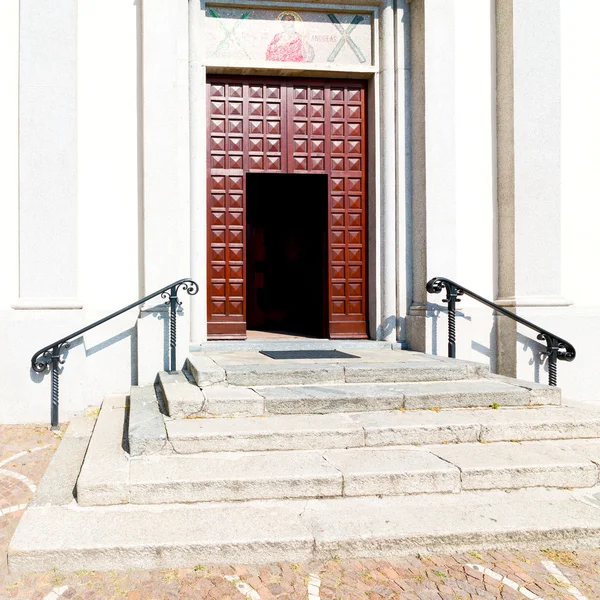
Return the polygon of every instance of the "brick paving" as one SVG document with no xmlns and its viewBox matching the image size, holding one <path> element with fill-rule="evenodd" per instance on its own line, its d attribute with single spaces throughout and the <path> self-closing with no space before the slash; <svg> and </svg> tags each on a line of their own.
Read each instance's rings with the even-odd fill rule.
<svg viewBox="0 0 600 600">
<path fill-rule="evenodd" d="M 515 552 L 501 551 L 479 552 L 448 556 L 424 556 L 382 560 L 333 560 L 315 563 L 217 566 L 199 564 L 192 569 L 153 571 L 49 573 L 14 576 L 6 571 L 6 551 L 9 540 L 22 514 L 22 510 L 2 514 L 6 509 L 26 504 L 32 496 L 28 481 L 7 475 L 4 470 L 28 478 L 32 484 L 38 483 L 61 437 L 44 426 L 0 426 L 0 599 L 43 600 L 73 599 L 176 600 L 182 599 L 255 600 L 316 600 L 314 593 L 309 597 L 308 588 L 309 575 L 317 575 L 320 581 L 318 598 L 323 600 L 522 600 L 536 596 L 545 600 L 597 600 L 600 596 L 600 550 L 572 552 L 549 550 L 542 552 Z M 570 584 L 549 572 L 541 561 L 552 561 Z M 524 586 L 529 596 L 512 587 Z M 480 570 L 472 569 L 468 564 L 480 565 Z M 579 599 L 570 586 L 574 586 L 580 594 Z M 3 464 L 8 458 L 24 453 Z"/>
</svg>

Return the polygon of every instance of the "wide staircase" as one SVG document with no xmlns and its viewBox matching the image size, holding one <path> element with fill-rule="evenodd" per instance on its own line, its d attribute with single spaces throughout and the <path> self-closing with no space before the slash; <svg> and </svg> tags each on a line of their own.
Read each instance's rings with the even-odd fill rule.
<svg viewBox="0 0 600 600">
<path fill-rule="evenodd" d="M 600 532 L 600 412 L 592 406 L 563 402 L 558 388 L 491 375 L 482 365 L 399 350 L 383 342 L 280 342 L 210 343 L 187 359 L 184 371 L 159 373 L 155 386 L 133 387 L 129 396 L 107 396 L 99 413 L 74 418 L 11 542 L 8 565 L 13 571 L 169 568 L 211 563 L 251 563 L 460 551 L 499 547 L 598 547 Z"/>
</svg>

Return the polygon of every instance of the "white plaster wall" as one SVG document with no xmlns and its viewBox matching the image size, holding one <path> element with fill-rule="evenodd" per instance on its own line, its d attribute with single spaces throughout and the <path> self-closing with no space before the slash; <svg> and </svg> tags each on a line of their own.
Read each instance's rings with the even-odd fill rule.
<svg viewBox="0 0 600 600">
<path fill-rule="evenodd" d="M 19 74 L 19 0 L 1 0 L 0 5 L 0 78 L 2 90 L 0 94 L 0 166 L 0 258 L 0 311 L 10 310 L 10 305 L 18 296 L 18 102 L 19 90 L 18 86 Z"/>
</svg>

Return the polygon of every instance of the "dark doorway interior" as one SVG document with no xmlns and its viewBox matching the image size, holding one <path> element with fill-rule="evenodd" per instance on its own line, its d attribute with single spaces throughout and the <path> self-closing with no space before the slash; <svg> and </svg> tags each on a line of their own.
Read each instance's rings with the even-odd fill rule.
<svg viewBox="0 0 600 600">
<path fill-rule="evenodd" d="M 327 337 L 327 288 L 328 175 L 312 174 L 278 174 L 248 173 L 246 177 L 247 285 L 247 329 L 272 331 L 305 336 Z"/>
</svg>

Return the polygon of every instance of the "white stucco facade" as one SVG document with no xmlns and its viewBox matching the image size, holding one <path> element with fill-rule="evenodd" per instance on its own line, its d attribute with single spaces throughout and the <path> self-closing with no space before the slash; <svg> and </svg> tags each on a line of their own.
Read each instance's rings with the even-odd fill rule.
<svg viewBox="0 0 600 600">
<path fill-rule="evenodd" d="M 223 73 L 367 79 L 368 84 L 369 160 L 369 337 L 399 342 L 416 350 L 445 355 L 447 323 L 442 297 L 428 295 L 424 285 L 433 276 L 446 276 L 569 340 L 578 351 L 574 363 L 559 362 L 558 379 L 565 396 L 600 402 L 595 367 L 600 358 L 596 337 L 600 332 L 600 281 L 589 272 L 595 266 L 596 224 L 600 215 L 598 178 L 600 122 L 600 45 L 594 26 L 600 16 L 595 0 L 375 0 L 348 5 L 275 2 L 243 2 L 222 4 L 265 9 L 360 11 L 373 29 L 367 64 L 270 64 L 255 60 L 235 65 L 206 52 L 206 5 L 195 1 L 138 0 L 135 4 L 111 0 L 36 2 L 31 0 L 5 0 L 0 6 L 0 131 L 0 194 L 3 217 L 0 221 L 0 362 L 4 383 L 0 423 L 49 421 L 50 378 L 30 371 L 30 358 L 36 350 L 179 278 L 191 276 L 201 287 L 197 296 L 182 295 L 183 312 L 178 319 L 179 361 L 206 339 L 206 74 Z M 160 299 L 142 311 L 132 311 L 88 333 L 72 345 L 61 378 L 61 420 L 112 393 L 125 393 L 131 384 L 152 382 L 157 370 L 167 367 L 164 314 L 151 309 Z M 547 382 L 535 334 L 496 320 L 488 309 L 464 297 L 457 323 L 459 358 L 489 363 L 495 372 Z"/>
</svg>

